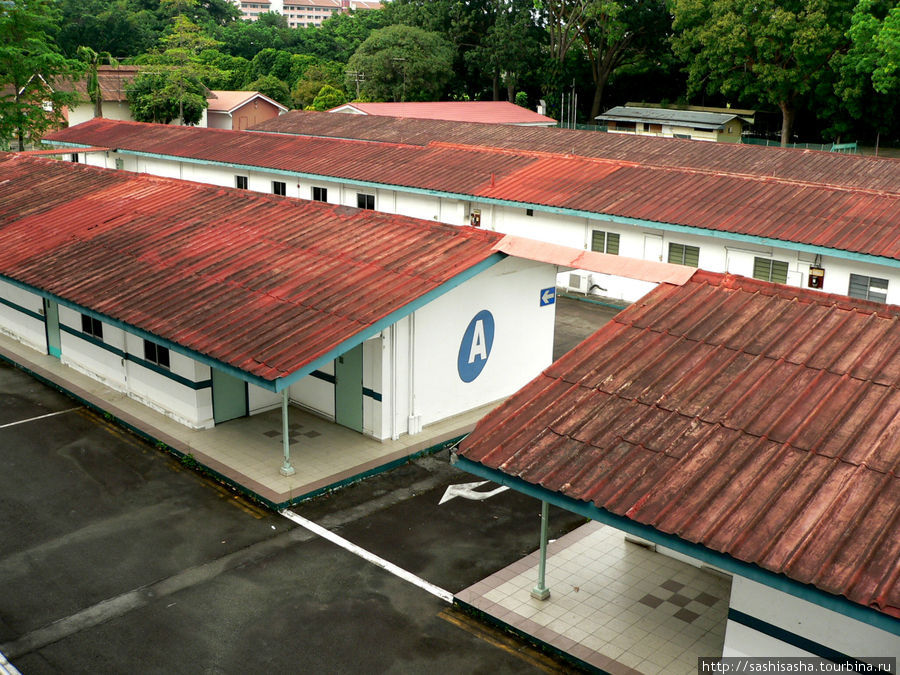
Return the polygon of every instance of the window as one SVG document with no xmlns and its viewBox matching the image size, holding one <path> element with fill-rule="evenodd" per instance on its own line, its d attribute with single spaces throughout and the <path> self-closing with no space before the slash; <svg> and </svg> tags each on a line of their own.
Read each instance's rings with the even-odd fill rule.
<svg viewBox="0 0 900 675">
<path fill-rule="evenodd" d="M 699 259 L 699 247 L 673 243 L 669 243 L 668 260 L 669 263 L 680 264 L 694 267 L 698 267 Z"/>
<path fill-rule="evenodd" d="M 81 314 L 82 326 L 82 332 L 101 340 L 103 339 L 102 325 L 102 321 L 85 314 Z"/>
<path fill-rule="evenodd" d="M 72 153 L 71 156 L 71 162 L 76 163 L 80 162 L 79 161 L 79 155 L 76 153 Z"/>
<path fill-rule="evenodd" d="M 533 217 L 534 213 L 533 209 L 529 208 L 527 209 L 526 210 L 526 216 Z"/>
<path fill-rule="evenodd" d="M 272 181 L 272 190 L 273 194 L 281 196 L 286 196 L 286 183 L 279 181 Z"/>
<path fill-rule="evenodd" d="M 312 199 L 316 201 L 327 202 L 327 188 L 321 187 L 312 187 Z"/>
<path fill-rule="evenodd" d="M 361 193 L 357 193 L 357 206 L 361 209 L 365 209 L 374 210 L 375 206 L 375 196 L 370 194 Z"/>
<path fill-rule="evenodd" d="M 849 288 L 848 295 L 851 297 L 875 301 L 885 303 L 887 296 L 888 280 L 874 277 L 870 277 L 862 275 L 850 274 Z"/>
<path fill-rule="evenodd" d="M 145 339 L 144 342 L 144 359 L 161 367 L 166 369 L 170 369 L 169 349 Z"/>
<path fill-rule="evenodd" d="M 611 254 L 618 255 L 619 251 L 619 243 L 620 235 L 616 233 L 608 233 L 603 231 L 593 230 L 591 238 L 591 250 L 593 251 Z"/>
<path fill-rule="evenodd" d="M 235 176 L 236 188 L 241 189 L 248 189 L 248 176 Z"/>
<path fill-rule="evenodd" d="M 116 158 L 115 161 L 115 168 L 118 170 L 123 170 L 124 168 L 124 160 L 120 158 Z"/>
<path fill-rule="evenodd" d="M 753 277 L 757 279 L 783 284 L 787 283 L 788 262 L 784 262 L 765 258 L 754 257 Z"/>
</svg>

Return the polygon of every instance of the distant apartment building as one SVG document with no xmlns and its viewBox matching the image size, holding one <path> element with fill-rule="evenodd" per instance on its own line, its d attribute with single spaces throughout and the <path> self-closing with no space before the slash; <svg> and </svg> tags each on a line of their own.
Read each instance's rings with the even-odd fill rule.
<svg viewBox="0 0 900 675">
<path fill-rule="evenodd" d="M 289 27 L 294 28 L 316 26 L 320 26 L 324 20 L 338 12 L 348 12 L 352 10 L 368 10 L 381 8 L 381 2 L 366 0 L 272 0 L 254 0 L 247 2 L 236 0 L 246 20 L 256 20 L 261 13 L 270 12 L 281 13 L 287 20 Z"/>
</svg>

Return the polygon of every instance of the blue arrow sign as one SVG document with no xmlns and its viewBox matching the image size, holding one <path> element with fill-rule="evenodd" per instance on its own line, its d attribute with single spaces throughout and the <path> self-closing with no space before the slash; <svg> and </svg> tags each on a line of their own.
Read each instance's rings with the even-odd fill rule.
<svg viewBox="0 0 900 675">
<path fill-rule="evenodd" d="M 556 287 L 549 287 L 541 290 L 540 297 L 540 306 L 545 306 L 550 305 L 555 303 L 556 297 Z"/>
</svg>

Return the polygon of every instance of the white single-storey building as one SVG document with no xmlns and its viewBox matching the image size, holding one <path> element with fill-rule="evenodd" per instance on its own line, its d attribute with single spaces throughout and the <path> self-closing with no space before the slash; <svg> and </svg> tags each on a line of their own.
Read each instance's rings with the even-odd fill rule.
<svg viewBox="0 0 900 675">
<path fill-rule="evenodd" d="M 710 566 L 732 576 L 723 655 L 735 657 L 818 657 L 841 663 L 900 657 L 900 401 L 897 391 L 900 308 L 740 277 L 698 271 L 682 286 L 663 284 L 616 317 L 481 420 L 455 453 L 455 464 L 461 468 L 641 538 L 663 552 L 699 566 Z M 697 635 L 669 636 L 691 642 Z M 622 650 L 609 651 L 613 661 Z"/>
<path fill-rule="evenodd" d="M 2 155 L 0 169 L 0 331 L 190 427 L 200 429 L 293 403 L 378 440 L 419 433 L 424 426 L 506 397 L 552 361 L 556 265 L 506 254 L 502 235 L 373 212 L 19 155 Z"/>
<path fill-rule="evenodd" d="M 47 141 L 72 152 L 100 145 L 104 152 L 77 155 L 92 164 L 394 213 L 456 225 L 473 225 L 485 229 L 638 260 L 669 262 L 881 301 L 900 303 L 900 161 L 811 151 L 698 143 L 680 140 L 533 128 L 510 131 L 509 127 L 323 114 L 298 119 L 293 112 L 273 120 L 264 128 L 306 126 L 306 134 L 240 133 L 97 120 L 53 134 Z M 560 275 L 556 283 L 570 290 L 632 301 L 648 290 L 604 275 L 578 269 Z M 327 119 L 336 120 L 334 134 L 363 135 L 362 141 L 326 137 Z M 403 142 L 380 140 L 399 136 L 410 139 Z"/>
</svg>

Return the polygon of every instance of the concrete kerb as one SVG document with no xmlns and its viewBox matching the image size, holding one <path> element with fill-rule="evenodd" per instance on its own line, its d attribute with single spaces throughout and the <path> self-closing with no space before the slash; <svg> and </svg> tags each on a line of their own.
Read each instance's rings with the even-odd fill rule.
<svg viewBox="0 0 900 675">
<path fill-rule="evenodd" d="M 524 641 L 533 646 L 541 652 L 568 663 L 584 671 L 605 675 L 609 675 L 606 671 L 596 667 L 571 654 L 540 639 L 531 634 L 516 627 L 490 614 L 459 598 L 454 595 L 453 607 L 483 623 L 491 625 Z"/>
<path fill-rule="evenodd" d="M 235 492 L 256 502 L 275 512 L 285 509 L 302 502 L 337 490 L 375 475 L 392 469 L 421 457 L 436 453 L 456 444 L 464 438 L 467 434 L 443 441 L 360 473 L 300 495 L 294 496 L 284 502 L 275 502 L 222 473 L 191 452 L 190 448 L 182 447 L 174 438 L 163 439 L 117 415 L 113 414 L 96 403 L 81 396 L 55 381 L 21 364 L 0 352 L 0 360 L 6 362 L 44 384 L 64 394 L 89 409 L 101 415 L 106 421 L 111 422 L 153 445 L 156 449 L 174 456 L 180 461 L 185 468 L 212 479 Z"/>
</svg>

